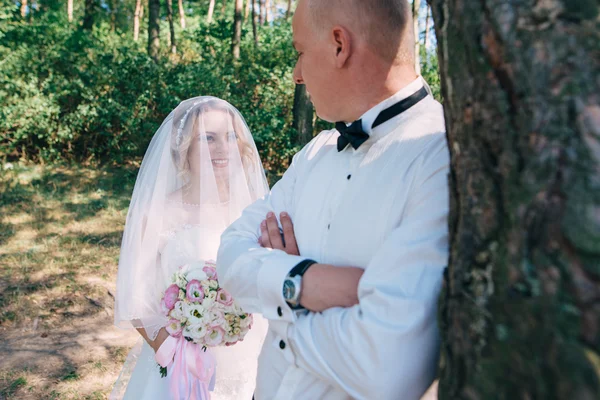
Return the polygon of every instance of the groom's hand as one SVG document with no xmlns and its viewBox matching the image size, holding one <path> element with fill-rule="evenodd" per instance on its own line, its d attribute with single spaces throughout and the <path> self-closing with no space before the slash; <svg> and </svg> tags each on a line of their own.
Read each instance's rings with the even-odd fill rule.
<svg viewBox="0 0 600 400">
<path fill-rule="evenodd" d="M 269 212 L 267 215 L 265 220 L 260 224 L 261 236 L 259 239 L 259 244 L 263 247 L 281 250 L 291 255 L 300 255 L 297 244 L 294 231 L 293 224 L 290 217 L 286 212 L 282 212 L 280 215 L 282 230 L 280 230 L 277 220 L 273 212 Z"/>
</svg>

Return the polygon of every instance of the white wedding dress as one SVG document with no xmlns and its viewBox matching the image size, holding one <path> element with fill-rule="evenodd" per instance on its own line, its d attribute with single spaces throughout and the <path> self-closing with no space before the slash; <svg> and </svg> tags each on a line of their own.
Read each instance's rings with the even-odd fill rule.
<svg viewBox="0 0 600 400">
<path fill-rule="evenodd" d="M 226 203 L 219 205 L 207 205 L 199 206 L 178 204 L 174 206 L 167 204 L 166 221 L 188 221 L 192 223 L 180 225 L 175 228 L 161 232 L 160 264 L 166 288 L 169 284 L 173 272 L 180 266 L 198 260 L 215 260 L 221 235 L 226 227 L 220 219 L 223 211 L 218 207 L 228 207 Z M 220 346 L 210 350 L 215 356 L 217 362 L 215 388 L 211 393 L 211 400 L 251 400 L 254 392 L 258 357 L 267 329 L 267 320 L 254 313 L 254 324 L 244 340 L 230 347 Z M 143 340 L 140 348 L 140 343 L 132 350 L 124 366 L 123 370 L 110 398 L 115 399 L 142 400 L 169 400 L 169 377 L 162 378 L 151 347 Z M 132 376 L 128 379 L 129 372 Z"/>
</svg>

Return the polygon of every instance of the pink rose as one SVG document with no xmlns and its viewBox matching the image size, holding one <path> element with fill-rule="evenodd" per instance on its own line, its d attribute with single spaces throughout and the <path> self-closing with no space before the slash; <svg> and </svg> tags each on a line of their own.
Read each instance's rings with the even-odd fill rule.
<svg viewBox="0 0 600 400">
<path fill-rule="evenodd" d="M 218 302 L 226 306 L 231 306 L 233 303 L 233 299 L 231 295 L 225 290 L 220 288 L 217 292 L 217 296 L 216 298 L 217 302 Z"/>
<path fill-rule="evenodd" d="M 204 292 L 201 285 L 200 281 L 194 279 L 189 282 L 186 287 L 186 297 L 188 301 L 197 303 L 201 302 L 204 298 Z"/>
<path fill-rule="evenodd" d="M 206 274 L 209 280 L 217 280 L 217 273 L 215 268 L 211 266 L 205 266 L 203 269 L 203 270 Z"/>
<path fill-rule="evenodd" d="M 219 326 L 211 326 L 209 329 L 207 334 L 205 335 L 204 340 L 205 345 L 210 346 L 215 346 L 220 345 L 225 335 L 225 333 L 224 329 Z"/>
<path fill-rule="evenodd" d="M 163 308 L 165 308 L 169 311 L 172 310 L 175 304 L 178 300 L 179 290 L 180 290 L 178 286 L 175 284 L 171 284 L 166 290 L 163 299 Z"/>
<path fill-rule="evenodd" d="M 175 319 L 170 319 L 169 324 L 165 327 L 170 336 L 177 337 L 175 338 L 180 337 L 182 333 L 182 329 L 181 322 Z"/>
</svg>

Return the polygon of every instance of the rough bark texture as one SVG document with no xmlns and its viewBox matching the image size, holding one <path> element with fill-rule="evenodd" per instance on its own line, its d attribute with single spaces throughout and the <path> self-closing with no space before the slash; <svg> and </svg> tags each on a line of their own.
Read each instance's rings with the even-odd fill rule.
<svg viewBox="0 0 600 400">
<path fill-rule="evenodd" d="M 185 29 L 186 27 L 185 11 L 184 9 L 183 0 L 178 0 L 178 8 L 180 20 L 180 25 L 182 29 Z"/>
<path fill-rule="evenodd" d="M 296 84 L 295 91 L 293 109 L 293 127 L 296 131 L 296 144 L 302 147 L 308 143 L 313 137 L 313 126 L 314 108 L 306 90 L 305 85 Z"/>
<path fill-rule="evenodd" d="M 160 5 L 160 0 L 149 0 L 149 8 L 148 31 L 148 53 L 156 62 L 158 59 L 160 47 L 159 33 Z"/>
<path fill-rule="evenodd" d="M 133 27 L 134 31 L 133 38 L 134 36 L 134 41 L 138 41 L 139 37 L 140 25 L 142 10 L 142 1 L 140 0 L 136 0 L 136 4 L 134 14 L 134 22 Z"/>
<path fill-rule="evenodd" d="M 415 53 L 414 57 L 415 61 L 415 70 L 417 74 L 420 74 L 420 42 L 419 15 L 421 0 L 413 0 L 412 10 L 413 22 L 414 37 L 415 49 L 414 51 Z"/>
<path fill-rule="evenodd" d="M 170 42 L 171 52 L 172 54 L 176 54 L 176 41 L 174 25 L 173 16 L 172 0 L 166 0 L 167 6 L 167 19 L 169 24 L 170 34 Z"/>
<path fill-rule="evenodd" d="M 232 51 L 232 53 L 234 60 L 238 60 L 240 57 L 240 48 L 242 28 L 243 6 L 243 0 L 235 0 L 234 18 L 233 25 Z"/>
<path fill-rule="evenodd" d="M 600 299 L 600 46 L 599 2 L 595 0 L 510 0 L 430 0 L 435 25 L 452 170 L 450 178 L 450 261 L 440 302 L 440 328 L 442 335 L 442 360 L 440 376 L 440 399 L 499 400 L 529 399 L 599 399 Z"/>
</svg>

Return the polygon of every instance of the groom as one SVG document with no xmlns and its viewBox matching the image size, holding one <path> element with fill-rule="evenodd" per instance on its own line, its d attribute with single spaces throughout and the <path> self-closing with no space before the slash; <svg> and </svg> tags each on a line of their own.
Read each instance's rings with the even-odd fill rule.
<svg viewBox="0 0 600 400">
<path fill-rule="evenodd" d="M 448 196 L 447 188 L 448 160 L 442 106 L 429 95 L 427 87 L 414 71 L 414 43 L 409 6 L 405 0 L 300 0 L 293 22 L 294 44 L 299 56 L 294 73 L 296 83 L 305 84 L 320 118 L 338 122 L 335 130 L 323 131 L 297 154 L 288 170 L 267 196 L 250 206 L 223 234 L 217 262 L 220 281 L 246 311 L 260 313 L 269 320 L 269 330 L 259 360 L 255 399 L 345 399 L 418 400 L 434 379 L 438 359 L 437 300 L 448 255 L 447 230 Z"/>
</svg>

